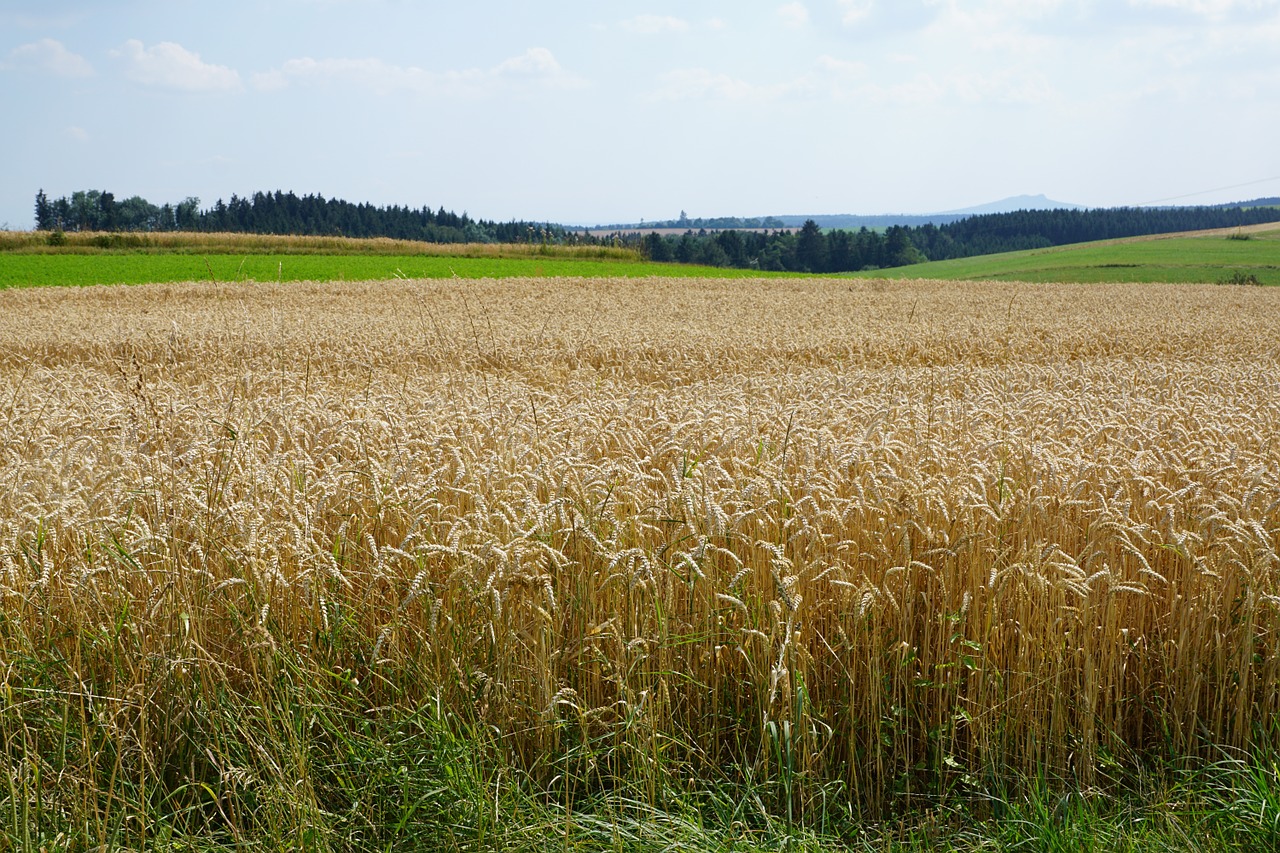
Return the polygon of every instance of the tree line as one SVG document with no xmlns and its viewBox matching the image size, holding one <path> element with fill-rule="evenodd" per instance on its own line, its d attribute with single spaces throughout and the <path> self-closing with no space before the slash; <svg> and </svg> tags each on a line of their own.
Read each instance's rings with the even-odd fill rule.
<svg viewBox="0 0 1280 853">
<path fill-rule="evenodd" d="M 910 240 L 930 261 L 1103 240 L 1187 231 L 1236 227 L 1280 221 L 1280 208 L 1273 206 L 1198 206 L 1160 208 L 1132 207 L 1085 209 L 1022 210 L 1013 212 L 977 215 L 939 226 L 925 225 L 910 229 Z"/>
<path fill-rule="evenodd" d="M 213 206 L 202 209 L 198 197 L 188 197 L 181 202 L 156 205 L 138 196 L 118 200 L 112 192 L 95 190 L 76 191 L 70 196 L 50 200 L 41 189 L 36 196 L 35 213 L 37 231 L 119 231 L 142 232 L 169 231 L 224 232 L 314 236 L 379 237 L 440 243 L 481 242 L 577 242 L 578 235 L 556 224 L 521 221 L 499 222 L 476 219 L 441 208 L 375 205 L 313 195 L 298 196 L 291 191 L 257 192 L 244 198 L 233 194 L 228 203 L 219 198 Z"/>
<path fill-rule="evenodd" d="M 678 235 L 618 231 L 601 237 L 555 224 L 523 221 L 499 222 L 476 219 L 441 208 L 373 205 L 279 191 L 259 192 L 201 209 L 199 198 L 189 197 L 175 204 L 155 205 L 138 196 L 118 200 L 108 191 L 89 190 L 52 200 L 41 190 L 36 197 L 36 229 L 52 231 L 191 231 L 391 238 L 442 243 L 472 242 L 609 244 L 634 247 L 652 261 L 783 271 L 825 273 L 901 266 L 921 262 L 1134 236 L 1241 226 L 1280 221 L 1280 207 L 1268 205 L 1034 210 L 975 215 L 944 224 L 892 225 L 885 229 L 824 229 L 810 218 L 799 229 L 744 230 L 746 220 L 691 220 L 683 214 L 675 223 L 704 224 Z M 757 228 L 771 229 L 777 219 L 752 220 L 765 224 Z"/>
<path fill-rule="evenodd" d="M 615 242 L 639 248 L 644 256 L 652 261 L 688 263 L 721 267 L 753 268 L 774 271 L 807 272 L 836 272 L 905 265 L 927 260 L 911 242 L 907 227 L 893 226 L 882 232 L 863 228 L 857 231 L 836 230 L 824 231 L 811 219 L 798 230 L 750 231 L 726 230 L 714 232 L 702 229 L 696 232 L 690 230 L 681 235 L 664 235 L 654 232 L 610 235 Z"/>
</svg>

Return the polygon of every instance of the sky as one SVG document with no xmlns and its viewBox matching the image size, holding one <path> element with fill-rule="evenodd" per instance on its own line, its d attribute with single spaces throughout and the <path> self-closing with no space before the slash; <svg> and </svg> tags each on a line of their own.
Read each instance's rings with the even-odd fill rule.
<svg viewBox="0 0 1280 853">
<path fill-rule="evenodd" d="M 679 2 L 464 0 L 448 3 L 401 0 L 0 0 L 0 227 L 31 229 L 36 191 L 55 198 L 88 188 L 165 203 L 196 195 L 203 203 L 277 189 L 378 204 L 441 207 L 490 220 L 522 219 L 587 225 L 689 217 L 938 212 L 1028 193 L 1093 207 L 1156 203 L 1209 204 L 1280 194 L 1280 0 L 686 0 Z"/>
</svg>

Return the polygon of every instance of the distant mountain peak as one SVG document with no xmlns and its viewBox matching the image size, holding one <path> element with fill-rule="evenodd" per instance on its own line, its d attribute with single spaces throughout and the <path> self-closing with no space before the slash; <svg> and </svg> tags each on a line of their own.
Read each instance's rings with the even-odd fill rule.
<svg viewBox="0 0 1280 853">
<path fill-rule="evenodd" d="M 1019 195 L 977 206 L 961 209 L 941 212 L 935 215 L 975 215 L 995 213 L 1003 213 L 1022 210 L 1071 209 L 1075 210 L 1086 209 L 1080 205 L 1052 200 L 1041 193 L 1036 195 Z"/>
</svg>

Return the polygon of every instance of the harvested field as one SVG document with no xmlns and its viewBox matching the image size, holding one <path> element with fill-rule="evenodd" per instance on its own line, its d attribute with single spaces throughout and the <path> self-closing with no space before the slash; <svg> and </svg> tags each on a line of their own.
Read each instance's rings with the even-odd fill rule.
<svg viewBox="0 0 1280 853">
<path fill-rule="evenodd" d="M 1280 293 L 1264 288 L 1196 286 L 973 284 L 812 280 L 525 280 L 209 285 L 0 291 L 0 658 L 10 703 L 0 715 L 8 760 L 72 812 L 123 779 L 163 789 L 214 824 L 248 832 L 288 798 L 264 743 L 285 660 L 363 715 L 432 705 L 464 728 L 493 732 L 492 746 L 561 795 L 640 779 L 656 799 L 671 778 L 750 772 L 788 814 L 802 821 L 835 795 L 875 814 L 903 798 L 981 791 L 1008 773 L 1093 785 L 1107 769 L 1157 758 L 1275 750 L 1280 729 Z M 343 742 L 334 731 L 300 727 L 281 737 L 296 748 Z M 262 811 L 211 808 L 194 778 L 221 804 L 252 788 Z M 57 741 L 46 718 L 81 720 L 78 739 Z M 210 712 L 211 695 L 241 706 L 233 720 Z"/>
</svg>

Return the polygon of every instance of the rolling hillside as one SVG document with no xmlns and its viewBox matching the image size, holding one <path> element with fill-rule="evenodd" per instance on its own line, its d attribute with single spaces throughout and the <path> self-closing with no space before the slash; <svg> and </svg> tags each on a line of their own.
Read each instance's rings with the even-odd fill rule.
<svg viewBox="0 0 1280 853">
<path fill-rule="evenodd" d="M 1280 285 L 1280 225 L 1274 223 L 1240 228 L 1131 238 L 973 257 L 855 273 L 859 277 L 906 279 L 993 280 L 1043 282 L 1234 282 L 1242 280 L 1268 285 Z"/>
</svg>

